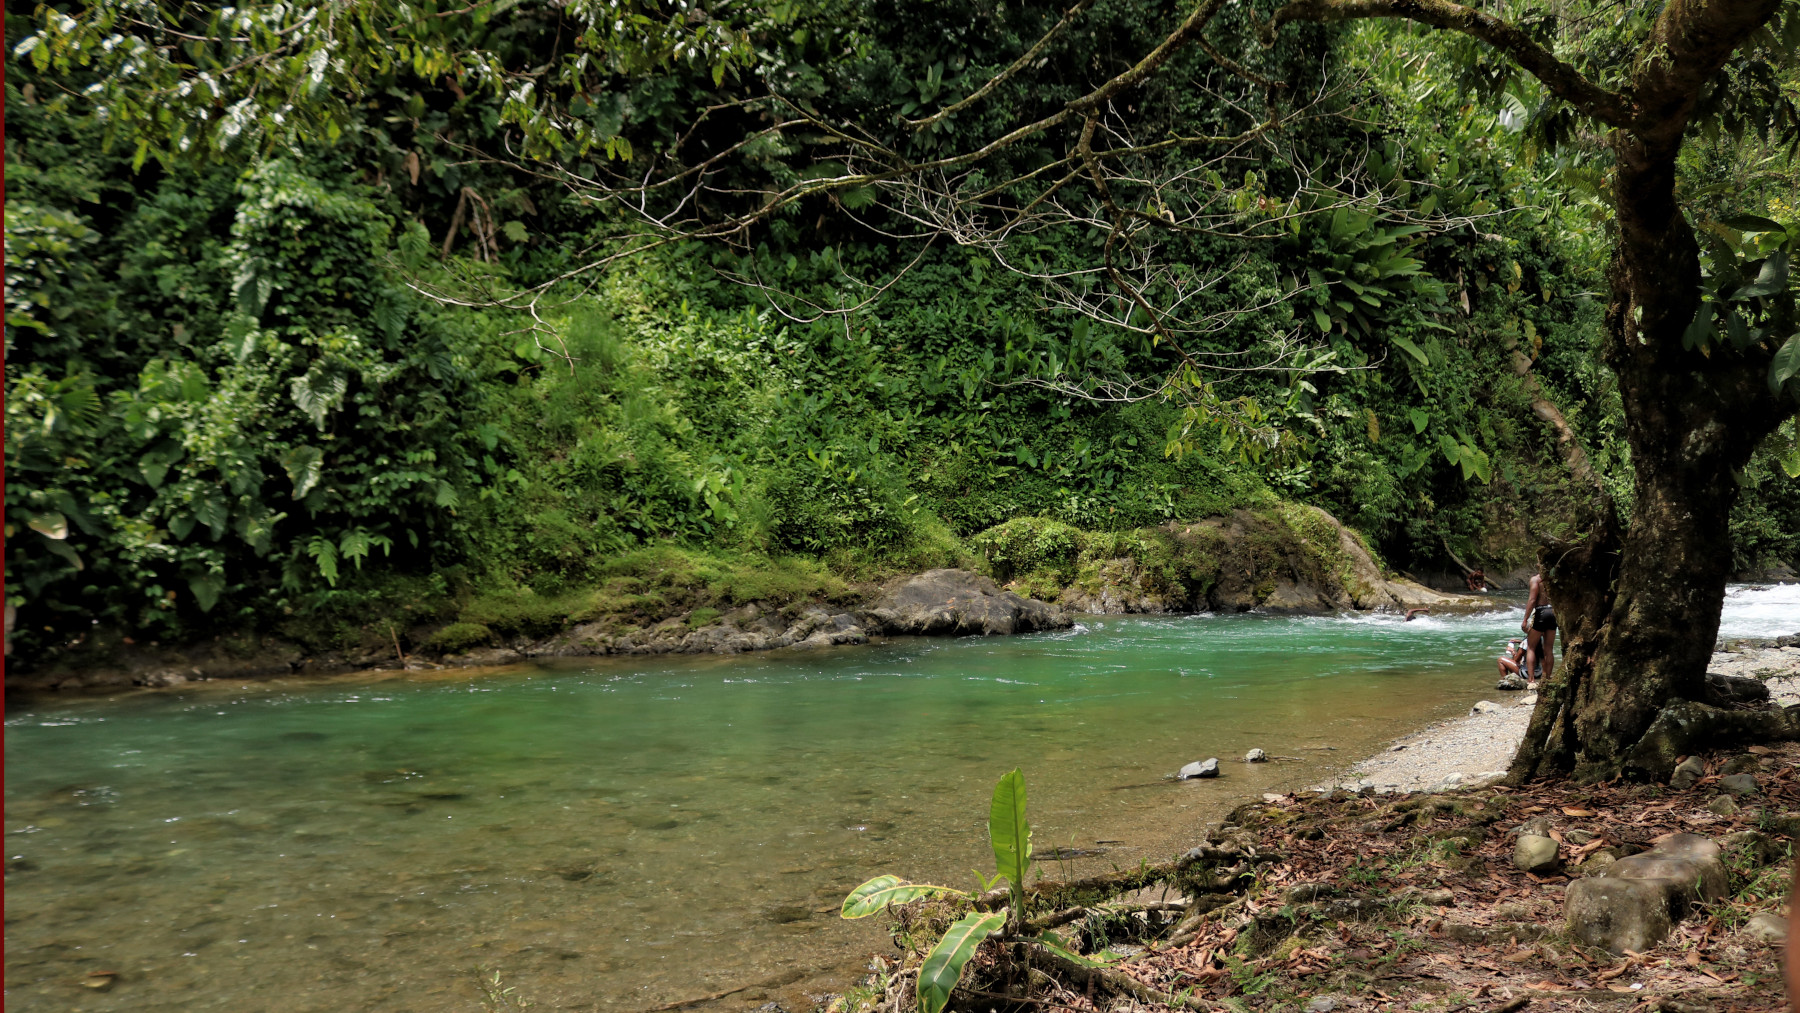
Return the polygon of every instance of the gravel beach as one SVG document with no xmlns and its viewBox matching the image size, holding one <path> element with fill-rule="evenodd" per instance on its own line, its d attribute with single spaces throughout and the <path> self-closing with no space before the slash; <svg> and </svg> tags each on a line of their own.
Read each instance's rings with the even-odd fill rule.
<svg viewBox="0 0 1800 1013">
<path fill-rule="evenodd" d="M 1537 695 L 1496 694 L 1496 699 L 1478 702 L 1469 715 L 1444 721 L 1394 741 L 1387 749 L 1354 765 L 1342 778 L 1325 787 L 1371 788 L 1379 792 L 1432 791 L 1489 783 L 1503 775 L 1527 729 Z M 1782 646 L 1766 640 L 1724 642 L 1709 663 L 1709 673 L 1760 678 L 1768 683 L 1773 701 L 1782 706 L 1800 704 L 1800 645 Z"/>
</svg>

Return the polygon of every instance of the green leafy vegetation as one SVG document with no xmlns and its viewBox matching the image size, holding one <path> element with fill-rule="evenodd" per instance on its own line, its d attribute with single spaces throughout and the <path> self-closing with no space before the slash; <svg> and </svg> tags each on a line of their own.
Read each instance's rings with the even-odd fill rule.
<svg viewBox="0 0 1800 1013">
<path fill-rule="evenodd" d="M 1500 571 L 1524 565 L 1568 497 L 1566 472 L 1533 402 L 1540 389 L 1563 409 L 1610 488 L 1628 499 L 1633 481 L 1617 387 L 1597 360 L 1605 286 L 1592 215 L 1608 198 L 1587 163 L 1560 165 L 1549 182 L 1512 95 L 1448 88 L 1425 68 L 1455 47 L 1389 26 L 1291 31 L 1264 53 L 1240 21 L 1222 24 L 1221 46 L 1297 83 L 1336 73 L 1355 85 L 1232 172 L 1194 173 L 1231 225 L 1165 241 L 1193 273 L 1144 291 L 1226 325 L 1183 340 L 1184 354 L 1230 358 L 1303 334 L 1314 350 L 1287 369 L 1188 375 L 1155 325 L 1088 290 L 1046 288 L 1034 276 L 1091 270 L 1106 240 L 1065 221 L 991 247 L 909 243 L 874 184 L 794 201 L 729 242 L 645 242 L 597 274 L 578 269 L 645 234 L 621 209 L 513 164 L 466 157 L 518 131 L 544 167 L 594 178 L 671 154 L 703 108 L 769 101 L 761 81 L 784 74 L 794 96 L 853 119 L 927 116 L 965 99 L 1062 16 L 1051 6 L 809 4 L 747 7 L 716 19 L 593 20 L 584 9 L 529 3 L 423 20 L 375 2 L 353 5 L 369 29 L 317 69 L 332 37 L 306 7 L 248 6 L 234 36 L 210 9 L 169 4 L 125 22 L 111 5 L 8 21 L 7 418 L 8 594 L 36 651 L 76 642 L 98 623 L 143 639 L 182 640 L 222 628 L 276 631 L 313 647 L 342 646 L 370 626 L 443 649 L 554 631 L 582 621 L 623 628 L 755 602 L 842 601 L 850 583 L 933 566 L 977 566 L 1033 595 L 1109 579 L 1108 561 L 1127 558 L 1154 583 L 1190 594 L 1221 550 L 1170 525 L 1312 503 L 1343 519 L 1393 568 L 1448 571 L 1451 554 Z M 1723 142 L 1694 155 L 1695 200 L 1721 225 L 1707 262 L 1712 343 L 1788 327 L 1792 163 L 1773 148 L 1750 159 Z M 1790 421 L 1746 467 L 1732 529 L 1738 569 L 1778 566 L 1800 557 L 1800 452 Z M 750 138 L 720 185 L 787 186 L 845 169 L 819 135 L 771 135 L 719 107 L 703 143 Z M 1083 84 L 1006 78 L 987 99 L 907 135 L 912 155 L 955 152 L 1017 118 L 1078 98 Z M 1167 30 L 1158 13 L 1101 3 L 1052 40 L 1044 58 L 1116 74 Z M 1131 127 L 1147 136 L 1228 132 L 1231 116 L 1184 81 L 1207 73 L 1208 57 L 1191 52 L 1144 85 Z M 1208 394 L 1100 404 L 1083 395 L 1142 376 L 1175 376 Z M 1385 197 L 1348 205 L 1301 184 L 1296 165 L 1349 160 L 1348 186 Z M 992 171 L 1033 172 L 1066 154 L 1043 136 L 1012 148 Z M 263 30 L 282 55 L 228 80 L 207 69 L 250 57 Z M 138 44 L 169 30 L 191 35 L 187 65 Z M 509 87 L 556 52 L 528 95 Z M 276 118 L 273 94 L 309 95 Z M 1187 215 L 1172 191 L 1158 214 Z M 1769 379 L 1789 385 L 1784 351 Z M 149 60 L 135 79 L 118 60 Z"/>
</svg>

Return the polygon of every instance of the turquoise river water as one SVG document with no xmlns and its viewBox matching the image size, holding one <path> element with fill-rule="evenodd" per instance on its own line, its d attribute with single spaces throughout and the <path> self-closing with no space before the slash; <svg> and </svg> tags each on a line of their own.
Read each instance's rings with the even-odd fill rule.
<svg viewBox="0 0 1800 1013">
<path fill-rule="evenodd" d="M 206 684 L 170 691 L 13 705 L 6 718 L 6 1007 L 10 1010 L 483 1010 L 478 980 L 499 980 L 539 1008 L 632 1012 L 747 985 L 715 1006 L 734 1010 L 775 1000 L 804 1010 L 807 996 L 846 986 L 872 954 L 893 952 L 875 919 L 846 924 L 834 912 L 848 888 L 882 871 L 965 886 L 992 860 L 985 847 L 986 796 L 1001 772 L 1024 768 L 1037 849 L 1082 849 L 1083 856 L 1045 862 L 1049 874 L 1083 875 L 1173 855 L 1240 800 L 1324 780 L 1397 735 L 1492 695 L 1493 657 L 1522 614 L 1503 602 L 1491 613 L 1400 621 L 1394 616 L 1287 618 L 1256 615 L 1088 619 L 1073 632 L 1020 637 L 897 641 L 865 647 L 720 658 L 594 659 L 488 672 L 385 673 L 326 679 Z M 1800 629 L 1800 598 L 1792 588 L 1734 590 L 1724 635 L 1771 635 Z M 1176 783 L 1163 776 L 1208 755 L 1226 760 L 1220 780 Z M 1261 766 L 1230 762 L 1254 746 L 1278 758 Z M 93 972 L 115 972 L 110 989 L 88 988 Z"/>
</svg>

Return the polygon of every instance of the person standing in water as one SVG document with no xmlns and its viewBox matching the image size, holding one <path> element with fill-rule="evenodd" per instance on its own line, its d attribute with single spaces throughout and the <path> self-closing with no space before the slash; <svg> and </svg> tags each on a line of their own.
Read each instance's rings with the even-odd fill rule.
<svg viewBox="0 0 1800 1013">
<path fill-rule="evenodd" d="M 1522 629 L 1527 634 L 1525 673 L 1529 689 L 1537 690 L 1541 678 L 1546 680 L 1554 669 L 1554 645 L 1556 634 L 1556 620 L 1553 608 L 1549 603 L 1540 572 L 1531 578 Z"/>
</svg>

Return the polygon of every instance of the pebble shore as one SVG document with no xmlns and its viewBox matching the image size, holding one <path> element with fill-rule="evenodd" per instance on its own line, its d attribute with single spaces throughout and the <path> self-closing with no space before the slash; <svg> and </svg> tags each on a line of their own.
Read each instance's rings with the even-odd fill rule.
<svg viewBox="0 0 1800 1013">
<path fill-rule="evenodd" d="M 1525 733 L 1537 698 L 1535 694 L 1517 695 L 1507 693 L 1497 701 L 1481 700 L 1467 716 L 1443 721 L 1392 742 L 1387 749 L 1354 765 L 1342 778 L 1322 787 L 1371 788 L 1378 792 L 1438 791 L 1489 784 L 1503 776 Z M 1763 679 L 1770 687 L 1772 700 L 1783 707 L 1800 703 L 1800 646 L 1775 646 L 1764 643 L 1727 642 L 1713 657 L 1708 672 Z"/>
</svg>

